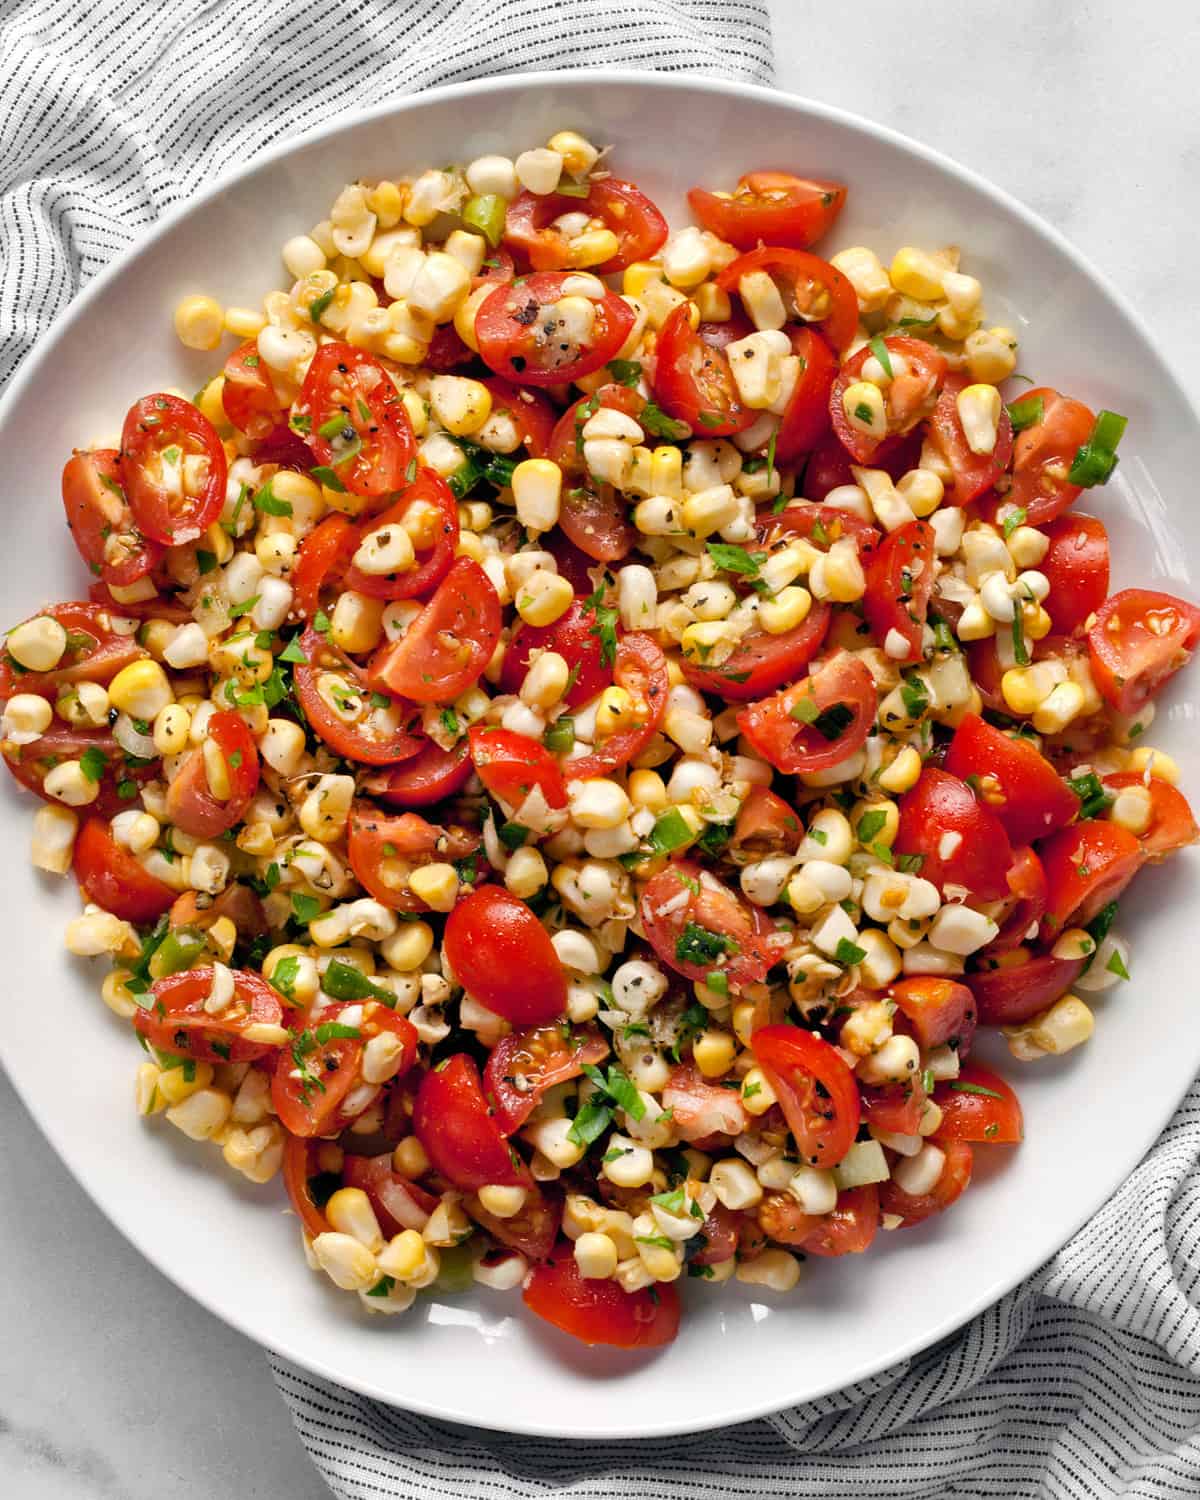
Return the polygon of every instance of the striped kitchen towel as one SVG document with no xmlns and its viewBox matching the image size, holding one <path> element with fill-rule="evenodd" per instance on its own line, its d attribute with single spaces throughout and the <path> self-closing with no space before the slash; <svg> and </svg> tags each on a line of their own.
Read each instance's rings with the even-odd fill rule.
<svg viewBox="0 0 1200 1500">
<path fill-rule="evenodd" d="M 341 1500 L 560 1496 L 565 1500 L 722 1500 L 732 1496 L 927 1497 L 1162 1497 L 1200 1495 L 1200 1318 L 1194 1305 L 1200 1273 L 1200 1091 L 1197 1086 L 1140 1168 L 1099 1215 L 1039 1274 L 950 1339 L 866 1383 L 767 1419 L 711 1434 L 641 1443 L 563 1443 L 474 1431 L 384 1408 L 273 1359 L 275 1375 L 315 1464 Z M 606 64 L 692 71 L 762 82 L 771 80 L 770 25 L 758 0 L 526 0 L 33 0 L 0 0 L 0 383 L 84 282 L 168 208 L 269 143 L 406 92 L 499 71 Z"/>
</svg>

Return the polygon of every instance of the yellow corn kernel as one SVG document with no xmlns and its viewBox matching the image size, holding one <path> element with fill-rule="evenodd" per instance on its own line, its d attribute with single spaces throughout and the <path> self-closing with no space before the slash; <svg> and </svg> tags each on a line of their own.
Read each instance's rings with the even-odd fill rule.
<svg viewBox="0 0 1200 1500">
<path fill-rule="evenodd" d="M 860 311 L 865 313 L 882 311 L 893 291 L 892 285 L 887 272 L 872 249 L 855 245 L 831 257 L 831 263 L 845 275 L 853 287 L 858 300 Z"/>
<path fill-rule="evenodd" d="M 994 327 L 986 330 L 979 329 L 969 333 L 965 340 L 964 349 L 967 370 L 972 380 L 996 384 L 1012 375 L 1016 365 L 1017 337 L 1010 328 Z"/>
<path fill-rule="evenodd" d="M 163 1071 L 158 1081 L 159 1090 L 166 1104 L 177 1105 L 201 1089 L 208 1088 L 213 1082 L 214 1070 L 210 1062 L 198 1061 L 191 1064 Z"/>
<path fill-rule="evenodd" d="M 596 147 L 575 131 L 564 130 L 556 133 L 547 143 L 549 150 L 557 152 L 562 159 L 563 169 L 572 176 L 581 176 L 590 171 L 599 158 L 600 154 Z"/>
<path fill-rule="evenodd" d="M 1178 763 L 1164 751 L 1147 746 L 1139 746 L 1132 751 L 1129 757 L 1127 770 L 1142 773 L 1149 771 L 1150 776 L 1169 783 L 1174 786 L 1178 786 L 1181 779 L 1181 772 Z"/>
<path fill-rule="evenodd" d="M 606 227 L 585 230 L 568 242 L 568 263 L 575 268 L 582 269 L 602 264 L 616 255 L 620 247 L 617 236 Z"/>
<path fill-rule="evenodd" d="M 325 1206 L 325 1216 L 336 1231 L 350 1235 L 374 1254 L 383 1249 L 384 1242 L 373 1207 L 365 1192 L 357 1188 L 340 1188 L 332 1194 Z"/>
<path fill-rule="evenodd" d="M 633 700 L 627 690 L 617 685 L 612 685 L 603 690 L 596 711 L 596 739 L 607 738 L 621 730 L 633 725 L 638 716 Z"/>
<path fill-rule="evenodd" d="M 981 455 L 992 454 L 997 441 L 999 420 L 1003 405 L 999 392 L 993 384 L 974 383 L 957 393 L 956 407 L 968 446 L 973 453 Z"/>
<path fill-rule="evenodd" d="M 525 622 L 533 626 L 542 626 L 551 624 L 569 609 L 574 600 L 574 592 L 568 580 L 560 575 L 537 568 L 519 588 L 514 602 L 518 613 Z"/>
<path fill-rule="evenodd" d="M 384 180 L 367 191 L 366 198 L 366 206 L 371 213 L 375 214 L 379 229 L 386 230 L 393 228 L 400 222 L 405 204 L 406 190 L 393 182 Z"/>
<path fill-rule="evenodd" d="M 557 463 L 545 458 L 535 458 L 522 461 L 514 469 L 511 485 L 518 520 L 527 530 L 539 533 L 551 530 L 558 522 L 561 503 L 562 471 Z"/>
<path fill-rule="evenodd" d="M 899 821 L 899 810 L 896 803 L 885 799 L 867 800 L 863 799 L 855 804 L 850 814 L 850 822 L 863 843 L 891 847 L 898 833 Z M 867 834 L 860 832 L 865 818 L 867 822 Z"/>
<path fill-rule="evenodd" d="M 1055 684 L 1035 667 L 1011 669 L 1005 672 L 1001 680 L 1001 692 L 1008 707 L 1016 714 L 1033 714 L 1051 693 Z"/>
<path fill-rule="evenodd" d="M 641 769 L 631 773 L 628 782 L 628 796 L 635 807 L 645 808 L 655 812 L 663 811 L 669 804 L 667 789 L 662 777 L 655 770 Z"/>
<path fill-rule="evenodd" d="M 944 278 L 947 268 L 926 252 L 916 247 L 906 246 L 896 252 L 890 267 L 890 279 L 895 289 L 905 295 L 924 301 L 934 301 L 942 298 L 944 287 Z"/>
<path fill-rule="evenodd" d="M 652 494 L 679 500 L 682 496 L 682 451 L 678 446 L 666 445 L 659 445 L 652 451 L 650 465 L 650 479 L 652 487 Z"/>
<path fill-rule="evenodd" d="M 199 295 L 192 295 L 182 299 L 176 307 L 174 315 L 175 330 L 181 342 L 187 347 L 198 350 L 211 351 L 219 345 L 224 329 L 224 312 L 220 304 L 210 297 Z"/>
<path fill-rule="evenodd" d="M 887 416 L 882 392 L 875 384 L 865 381 L 857 381 L 849 385 L 843 394 L 842 400 L 843 412 L 849 426 L 862 434 L 881 439 L 887 434 Z"/>
<path fill-rule="evenodd" d="M 759 1067 L 751 1067 L 743 1077 L 741 1097 L 743 1105 L 748 1113 L 755 1116 L 764 1115 L 778 1100 L 765 1075 Z"/>
<path fill-rule="evenodd" d="M 161 1112 L 166 1106 L 166 1101 L 158 1087 L 160 1072 L 152 1062 L 143 1062 L 136 1071 L 135 1106 L 139 1115 L 147 1116 Z"/>
<path fill-rule="evenodd" d="M 728 322 L 732 316 L 732 306 L 729 294 L 717 286 L 715 282 L 705 281 L 693 291 L 692 296 L 702 321 L 709 322 Z"/>
<path fill-rule="evenodd" d="M 109 685 L 109 699 L 113 706 L 134 718 L 153 722 L 164 708 L 174 700 L 174 693 L 161 665 L 151 659 L 143 659 L 130 664 L 119 671 Z"/>
<path fill-rule="evenodd" d="M 259 310 L 237 306 L 225 308 L 225 327 L 234 336 L 241 339 L 254 338 L 266 325 L 267 319 Z"/>
<path fill-rule="evenodd" d="M 806 619 L 811 609 L 812 597 L 807 589 L 798 585 L 791 585 L 784 588 L 773 598 L 765 600 L 759 606 L 758 620 L 763 629 L 771 634 L 782 634 L 795 628 Z"/>
<path fill-rule="evenodd" d="M 652 285 L 665 283 L 665 273 L 661 265 L 649 262 L 635 262 L 625 269 L 622 279 L 622 291 L 625 296 L 643 298 L 648 288 Z"/>
<path fill-rule="evenodd" d="M 1059 1056 L 1088 1041 L 1094 1030 L 1094 1016 L 1088 1006 L 1074 994 L 1065 994 L 1046 1011 L 1019 1026 L 1001 1028 L 1012 1054 L 1022 1061 L 1031 1061 L 1047 1055 Z"/>
<path fill-rule="evenodd" d="M 693 1059 L 701 1074 L 707 1078 L 721 1077 L 732 1067 L 737 1051 L 736 1039 L 728 1032 L 706 1029 L 695 1038 L 693 1045 Z"/>
<path fill-rule="evenodd" d="M 408 1229 L 393 1237 L 381 1254 L 379 1259 L 380 1269 L 402 1282 L 417 1274 L 425 1264 L 428 1249 L 419 1232 L 414 1229 Z"/>
<path fill-rule="evenodd" d="M 492 399 L 490 391 L 480 381 L 452 375 L 438 375 L 430 381 L 429 398 L 433 412 L 444 428 L 458 436 L 470 436 L 480 429 L 491 415 Z"/>
<path fill-rule="evenodd" d="M 457 899 L 460 878 L 452 864 L 436 862 L 413 870 L 409 878 L 409 887 L 413 894 L 426 903 L 432 910 L 446 912 L 452 910 Z"/>
<path fill-rule="evenodd" d="M 1051 735 L 1061 733 L 1073 720 L 1079 716 L 1085 705 L 1085 695 L 1082 688 L 1074 682 L 1064 682 L 1055 686 L 1047 697 L 1037 706 L 1032 716 L 1033 727 L 1039 733 Z"/>
<path fill-rule="evenodd" d="M 386 602 L 348 589 L 339 596 L 331 617 L 330 640 L 342 650 L 355 655 L 373 650 L 383 638 L 383 613 Z"/>
<path fill-rule="evenodd" d="M 224 375 L 218 375 L 206 383 L 197 401 L 198 408 L 220 433 L 226 433 L 232 428 L 223 405 L 222 396 L 224 385 Z"/>
<path fill-rule="evenodd" d="M 887 791 L 900 794 L 910 789 L 919 778 L 922 764 L 920 754 L 911 746 L 904 746 L 891 764 L 879 774 L 877 779 L 880 787 Z"/>
</svg>

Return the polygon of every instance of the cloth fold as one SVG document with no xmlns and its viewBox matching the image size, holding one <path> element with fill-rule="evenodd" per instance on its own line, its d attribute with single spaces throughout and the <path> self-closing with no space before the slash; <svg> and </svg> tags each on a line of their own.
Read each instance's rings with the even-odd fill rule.
<svg viewBox="0 0 1200 1500">
<path fill-rule="evenodd" d="M 380 1406 L 272 1358 L 275 1376 L 313 1461 L 339 1500 L 492 1500 L 557 1495 L 566 1500 L 726 1500 L 731 1496 L 930 1497 L 1164 1497 L 1200 1495 L 1200 1169 L 1200 1086 L 1195 1086 L 1146 1160 L 1101 1212 L 1046 1267 L 951 1338 L 869 1381 L 771 1417 L 711 1433 L 643 1443 L 567 1443 L 472 1430 Z M 759 0 L 641 0 L 634 11 L 610 0 L 224 0 L 0 0 L 0 384 L 82 285 L 161 214 L 219 173 L 269 145 L 354 109 L 428 87 L 498 72 L 607 64 L 702 73 L 764 83 L 773 77 L 769 20 Z"/>
</svg>

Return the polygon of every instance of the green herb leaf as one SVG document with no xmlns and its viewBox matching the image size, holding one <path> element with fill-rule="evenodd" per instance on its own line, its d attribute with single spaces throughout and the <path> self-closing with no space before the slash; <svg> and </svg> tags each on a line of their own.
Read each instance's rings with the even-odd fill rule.
<svg viewBox="0 0 1200 1500">
<path fill-rule="evenodd" d="M 263 513 L 274 516 L 293 516 L 293 504 L 277 497 L 274 493 L 271 479 L 253 496 L 253 507 Z"/>
<path fill-rule="evenodd" d="M 319 323 L 322 316 L 333 301 L 337 289 L 336 284 L 309 303 L 309 313 L 312 323 Z"/>
<path fill-rule="evenodd" d="M 858 840 L 865 845 L 870 843 L 884 827 L 887 821 L 887 815 L 883 811 L 873 810 L 866 813 L 860 818 L 857 830 Z"/>
<path fill-rule="evenodd" d="M 740 950 L 738 945 L 726 935 L 713 932 L 689 920 L 676 940 L 675 955 L 679 962 L 695 964 L 711 963 L 724 954 L 737 954 Z"/>
<path fill-rule="evenodd" d="M 575 744 L 575 730 L 573 716 L 562 715 L 547 727 L 543 733 L 543 744 L 554 754 L 568 754 Z"/>
<path fill-rule="evenodd" d="M 674 441 L 681 441 L 687 438 L 690 430 L 686 423 L 677 421 L 669 416 L 654 402 L 650 400 L 645 406 L 637 419 L 645 432 Z"/>
<path fill-rule="evenodd" d="M 346 486 L 332 468 L 322 465 L 312 467 L 311 475 L 319 483 L 337 493 L 346 493 Z"/>
<path fill-rule="evenodd" d="M 1004 1095 L 980 1085 L 965 1081 L 953 1080 L 947 1085 L 952 1091 L 982 1096 L 1003 1101 Z"/>
<path fill-rule="evenodd" d="M 602 661 L 610 666 L 615 663 L 618 643 L 617 630 L 619 615 L 617 610 L 607 607 L 603 602 L 607 587 L 607 579 L 603 578 L 593 594 L 583 601 L 582 609 L 593 615 L 595 622 L 590 628 L 588 633 L 600 641 Z"/>
<path fill-rule="evenodd" d="M 861 963 L 866 956 L 866 951 L 845 937 L 839 939 L 834 956 L 839 963 L 850 965 Z"/>
<path fill-rule="evenodd" d="M 1080 800 L 1080 817 L 1085 820 L 1097 818 L 1113 804 L 1115 798 L 1105 790 L 1098 775 L 1094 772 L 1087 773 L 1068 779 L 1067 784 Z"/>
<path fill-rule="evenodd" d="M 197 565 L 201 576 L 206 575 L 214 570 L 218 565 L 216 555 L 209 551 L 198 549 L 195 554 Z"/>
<path fill-rule="evenodd" d="M 81 755 L 79 763 L 82 774 L 89 781 L 96 783 L 101 780 L 108 766 L 108 758 L 95 746 L 88 746 Z"/>
<path fill-rule="evenodd" d="M 323 1045 L 332 1040 L 345 1039 L 361 1039 L 362 1033 L 360 1029 L 335 1022 L 329 1022 L 318 1026 L 315 1033 L 318 1044 Z"/>
<path fill-rule="evenodd" d="M 1114 948 L 1105 966 L 1107 971 L 1116 975 L 1123 980 L 1130 980 L 1130 974 L 1119 951 Z"/>
<path fill-rule="evenodd" d="M 882 337 L 876 336 L 870 340 L 869 345 L 872 353 L 882 367 L 889 381 L 895 378 L 889 351 Z"/>
<path fill-rule="evenodd" d="M 321 908 L 321 902 L 316 898 L 301 892 L 294 892 L 291 897 L 291 906 L 294 919 L 302 925 L 306 925 L 319 915 Z"/>
<path fill-rule="evenodd" d="M 614 359 L 608 363 L 607 368 L 616 382 L 625 387 L 636 387 L 642 376 L 643 368 L 640 362 L 633 360 Z"/>
<path fill-rule="evenodd" d="M 672 806 L 658 816 L 648 841 L 654 854 L 668 854 L 691 843 L 693 839 L 692 830 L 677 807 Z"/>
</svg>

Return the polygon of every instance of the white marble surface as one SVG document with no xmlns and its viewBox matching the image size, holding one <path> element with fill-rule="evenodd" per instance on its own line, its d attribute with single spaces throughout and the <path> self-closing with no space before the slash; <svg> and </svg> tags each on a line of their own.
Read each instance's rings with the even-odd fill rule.
<svg viewBox="0 0 1200 1500">
<path fill-rule="evenodd" d="M 1200 303 L 1194 298 L 1193 241 L 1200 196 L 1200 135 L 1189 46 L 1190 10 L 1177 0 L 1143 0 L 1136 25 L 1125 4 L 1029 0 L 966 7 L 958 0 L 922 0 L 911 6 L 818 7 L 795 0 L 768 0 L 775 24 L 780 86 L 881 120 L 936 147 L 997 182 L 1058 226 L 1134 300 L 1181 370 L 1192 364 L 1200 333 Z M 328 1493 L 303 1452 L 259 1350 L 184 1298 L 131 1250 L 80 1192 L 0 1079 L 0 1327 L 0 1490 L 14 1500 L 251 1500 L 255 1497 L 319 1500 Z"/>
</svg>

